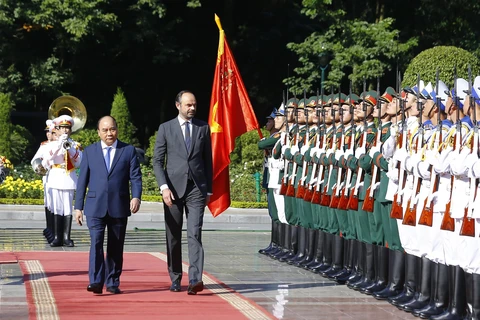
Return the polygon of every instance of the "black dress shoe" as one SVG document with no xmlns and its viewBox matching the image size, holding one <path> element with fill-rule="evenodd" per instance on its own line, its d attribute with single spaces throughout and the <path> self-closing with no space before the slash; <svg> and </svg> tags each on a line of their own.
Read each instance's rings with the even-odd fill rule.
<svg viewBox="0 0 480 320">
<path fill-rule="evenodd" d="M 107 287 L 107 291 L 113 294 L 121 294 L 122 292 L 119 288 L 118 286 L 110 286 L 112 287 Z"/>
<path fill-rule="evenodd" d="M 181 280 L 178 279 L 178 280 L 173 281 L 171 287 L 170 286 L 170 291 L 175 292 L 180 292 L 181 290 Z"/>
<path fill-rule="evenodd" d="M 187 290 L 188 295 L 195 295 L 199 292 L 203 291 L 204 288 L 203 281 L 190 281 L 190 283 Z"/>
<path fill-rule="evenodd" d="M 87 286 L 87 291 L 92 292 L 96 294 L 102 294 L 103 285 L 101 284 L 96 283 L 92 283 Z"/>
</svg>

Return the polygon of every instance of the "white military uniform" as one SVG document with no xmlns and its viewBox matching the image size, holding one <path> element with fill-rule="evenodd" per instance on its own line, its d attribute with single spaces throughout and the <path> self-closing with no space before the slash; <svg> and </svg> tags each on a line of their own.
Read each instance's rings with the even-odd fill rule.
<svg viewBox="0 0 480 320">
<path fill-rule="evenodd" d="M 47 209 L 53 212 L 52 209 L 53 209 L 52 204 L 52 196 L 47 184 L 48 174 L 48 170 L 47 172 L 42 178 L 42 182 L 44 189 L 44 204 Z M 34 161 L 38 159 L 44 160 L 43 159 L 44 155 L 47 151 L 51 142 L 52 141 L 45 140 L 47 141 L 43 141 L 31 161 L 32 166 L 34 162 Z M 46 130 L 47 130 L 51 133 L 54 128 L 54 124 L 52 120 L 47 120 L 46 123 Z"/>
<path fill-rule="evenodd" d="M 82 152 L 79 145 L 74 141 L 69 138 L 70 147 L 67 151 L 64 147 L 65 141 L 60 140 L 49 143 L 43 158 L 44 167 L 50 169 L 48 177 L 47 186 L 51 189 L 52 195 L 53 211 L 55 215 L 72 215 L 74 189 L 76 189 L 77 175 L 74 169 L 79 167 L 82 157 Z M 69 123 L 73 127 L 73 118 L 66 116 L 61 116 L 54 120 L 56 126 L 61 126 Z"/>
</svg>

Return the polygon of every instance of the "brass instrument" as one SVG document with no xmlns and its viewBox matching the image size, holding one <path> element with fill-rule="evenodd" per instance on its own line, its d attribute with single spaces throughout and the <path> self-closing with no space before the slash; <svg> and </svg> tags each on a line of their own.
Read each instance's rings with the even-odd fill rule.
<svg viewBox="0 0 480 320">
<path fill-rule="evenodd" d="M 40 158 L 36 158 L 32 163 L 32 168 L 34 171 L 36 173 L 42 176 L 45 176 L 47 172 L 47 170 L 43 167 L 42 163 L 42 159 Z"/>
<path fill-rule="evenodd" d="M 72 133 L 73 133 L 82 129 L 86 123 L 87 117 L 87 112 L 85 107 L 83 103 L 77 98 L 73 96 L 65 95 L 67 96 L 61 96 L 54 100 L 50 106 L 48 112 L 48 119 L 54 119 L 62 115 L 68 115 L 73 118 L 74 122 L 72 129 Z M 64 142 L 67 143 L 68 141 Z"/>
</svg>

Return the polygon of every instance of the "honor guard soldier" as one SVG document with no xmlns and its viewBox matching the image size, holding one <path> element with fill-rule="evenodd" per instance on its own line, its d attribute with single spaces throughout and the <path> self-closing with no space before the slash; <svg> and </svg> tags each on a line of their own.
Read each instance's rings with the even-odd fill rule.
<svg viewBox="0 0 480 320">
<path fill-rule="evenodd" d="M 277 209 L 274 198 L 275 189 L 269 188 L 269 179 L 275 169 L 270 170 L 270 165 L 272 157 L 272 150 L 276 143 L 280 137 L 279 131 L 284 124 L 279 121 L 275 121 L 277 110 L 275 108 L 267 118 L 266 128 L 271 135 L 267 138 L 263 138 L 258 144 L 259 149 L 264 151 L 264 165 L 262 187 L 266 189 L 267 195 L 268 210 L 272 221 L 271 240 L 269 246 L 263 249 L 257 251 L 262 254 L 267 254 L 274 250 L 278 247 L 280 234 L 280 224 L 278 218 Z M 277 185 L 278 183 L 278 170 L 276 170 L 277 178 Z M 277 127 L 277 122 L 279 122 L 280 128 Z"/>
<path fill-rule="evenodd" d="M 269 256 L 282 262 L 294 257 L 297 251 L 297 228 L 290 224 L 290 218 L 293 212 L 291 197 L 285 197 L 288 188 L 293 167 L 292 163 L 285 156 L 285 149 L 294 146 L 294 140 L 295 134 L 298 129 L 296 123 L 295 110 L 298 104 L 298 100 L 296 98 L 292 98 L 287 101 L 285 113 L 286 118 L 285 119 L 287 125 L 285 129 L 285 133 L 278 141 L 273 150 L 273 158 L 284 162 L 284 167 L 280 167 L 279 178 L 280 188 L 278 193 L 282 197 L 275 197 L 278 209 L 282 206 L 277 203 L 283 198 L 283 210 L 278 211 L 279 216 L 279 220 L 283 222 L 282 229 L 282 233 L 284 236 L 283 243 L 283 247 L 271 253 Z"/>
<path fill-rule="evenodd" d="M 48 242 L 50 243 L 54 240 L 53 229 L 53 213 L 51 210 L 52 201 L 51 198 L 51 194 L 48 189 L 47 183 L 47 175 L 48 171 L 44 168 L 42 164 L 43 158 L 45 151 L 48 147 L 49 143 L 54 140 L 54 136 L 52 132 L 54 128 L 53 120 L 46 120 L 46 126 L 44 130 L 46 135 L 47 140 L 43 141 L 31 161 L 32 169 L 38 174 L 42 176 L 42 181 L 44 189 L 44 202 L 46 223 L 46 227 L 43 231 L 43 233 Z"/>
<path fill-rule="evenodd" d="M 77 180 L 75 169 L 79 167 L 82 157 L 82 152 L 79 144 L 74 141 L 70 138 L 71 130 L 74 124 L 73 118 L 67 115 L 62 115 L 54 120 L 58 136 L 58 140 L 50 144 L 44 155 L 44 168 L 50 168 L 48 180 L 48 187 L 51 189 L 54 215 L 54 240 L 49 244 L 53 247 L 62 246 L 62 245 L 71 247 L 75 245 L 70 238 L 71 231 L 73 198 Z"/>
</svg>

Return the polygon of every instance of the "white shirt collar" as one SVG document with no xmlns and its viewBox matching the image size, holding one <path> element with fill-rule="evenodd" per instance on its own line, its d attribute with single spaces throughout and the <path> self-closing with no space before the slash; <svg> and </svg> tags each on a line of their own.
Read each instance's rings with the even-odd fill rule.
<svg viewBox="0 0 480 320">
<path fill-rule="evenodd" d="M 116 149 L 117 148 L 118 140 L 114 140 L 116 141 L 110 146 L 114 148 L 112 149 Z M 101 145 L 102 149 L 103 150 L 108 147 L 103 141 L 101 141 Z"/>
<path fill-rule="evenodd" d="M 179 122 L 180 126 L 183 126 L 185 122 L 187 122 L 188 121 L 191 125 L 192 123 L 192 119 L 188 120 L 185 120 L 179 116 L 177 116 L 177 118 Z"/>
</svg>

